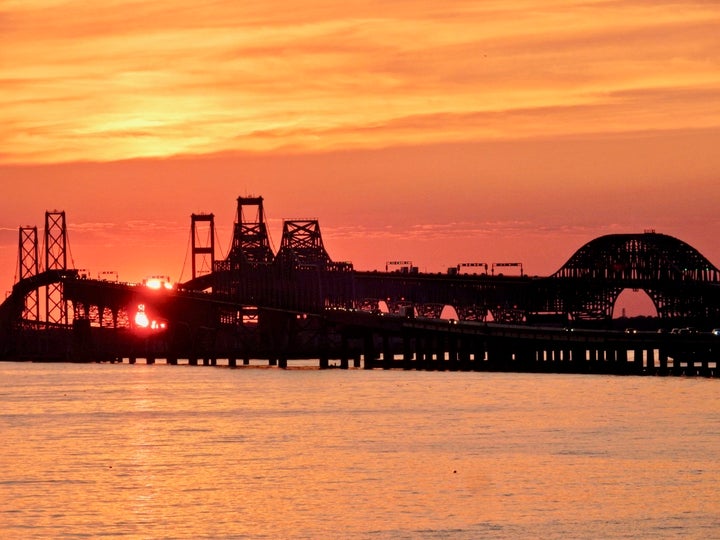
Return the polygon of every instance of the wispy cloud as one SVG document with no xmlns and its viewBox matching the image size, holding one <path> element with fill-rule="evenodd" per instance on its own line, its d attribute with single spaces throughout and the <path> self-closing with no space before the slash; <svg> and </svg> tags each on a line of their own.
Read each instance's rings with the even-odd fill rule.
<svg viewBox="0 0 720 540">
<path fill-rule="evenodd" d="M 187 225 L 181 227 L 177 222 L 163 221 L 137 220 L 131 220 L 118 227 L 120 229 L 127 229 L 131 231 L 141 231 L 150 234 L 154 231 L 167 231 L 178 232 L 180 231 L 187 232 Z"/>
<path fill-rule="evenodd" d="M 686 2 L 682 6 L 652 2 L 445 2 L 427 1 L 378 7 L 368 2 L 286 2 L 246 3 L 215 1 L 198 5 L 184 0 L 149 2 L 115 0 L 101 3 L 40 1 L 5 1 L 0 9 L 3 46 L 0 55 L 1 159 L 6 162 L 41 162 L 114 159 L 234 150 L 271 151 L 281 148 L 308 151 L 454 141 L 487 140 L 645 129 L 655 130 L 720 126 L 720 44 L 716 38 L 720 15 L 712 2 Z"/>
<path fill-rule="evenodd" d="M 83 222 L 79 223 L 72 223 L 70 228 L 71 228 L 73 232 L 89 233 L 93 233 L 106 231 L 113 230 L 117 228 L 117 224 L 110 222 Z"/>
<path fill-rule="evenodd" d="M 511 221 L 455 222 L 417 224 L 409 227 L 391 226 L 370 227 L 362 225 L 324 228 L 323 235 L 327 242 L 332 242 L 336 239 L 343 242 L 350 242 L 354 239 L 371 240 L 389 240 L 428 241 L 433 242 L 439 240 L 476 239 L 474 240 L 521 237 L 525 238 L 552 235 L 579 236 L 597 234 L 597 226 L 571 225 L 542 225 L 536 221 L 526 220 L 515 220 Z M 606 226 L 608 232 L 627 232 L 627 224 L 610 224 Z"/>
</svg>

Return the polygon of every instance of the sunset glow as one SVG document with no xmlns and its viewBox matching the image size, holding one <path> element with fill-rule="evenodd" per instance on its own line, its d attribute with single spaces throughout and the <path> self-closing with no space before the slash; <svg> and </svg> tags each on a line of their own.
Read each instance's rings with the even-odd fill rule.
<svg viewBox="0 0 720 540">
<path fill-rule="evenodd" d="M 451 10 L 443 3 L 425 1 L 401 8 L 358 1 L 347 4 L 292 2 L 251 9 L 232 2 L 214 3 L 210 8 L 178 0 L 159 2 L 105 2 L 95 7 L 79 1 L 5 2 L 2 63 L 3 162 L 97 161 L 233 150 L 268 151 L 287 148 L 297 152 L 345 148 L 372 148 L 396 145 L 653 130 L 717 127 L 720 73 L 717 68 L 719 11 L 710 3 L 684 4 L 682 10 L 648 2 L 482 2 L 454 2 Z M 713 108 L 697 106 L 709 99 Z"/>
<path fill-rule="evenodd" d="M 117 268 L 123 280 L 138 280 L 154 267 L 180 278 L 191 211 L 214 211 L 223 251 L 230 244 L 235 198 L 244 193 L 264 194 L 277 243 L 281 218 L 307 214 L 320 217 L 328 250 L 335 260 L 350 260 L 362 268 L 381 268 L 387 260 L 411 258 L 422 270 L 438 271 L 465 261 L 522 260 L 528 275 L 554 272 L 582 244 L 600 234 L 654 229 L 682 238 L 720 265 L 717 241 L 720 161 L 720 12 L 714 2 L 688 2 L 604 1 L 439 2 L 430 0 L 394 5 L 366 0 L 245 3 L 221 1 L 205 5 L 182 0 L 83 2 L 76 0 L 9 0 L 0 7 L 3 41 L 0 51 L 0 173 L 6 210 L 0 223 L 0 249 L 5 287 L 11 286 L 18 225 L 41 220 L 43 210 L 60 207 L 67 211 L 73 248 L 78 264 L 95 272 Z"/>
</svg>

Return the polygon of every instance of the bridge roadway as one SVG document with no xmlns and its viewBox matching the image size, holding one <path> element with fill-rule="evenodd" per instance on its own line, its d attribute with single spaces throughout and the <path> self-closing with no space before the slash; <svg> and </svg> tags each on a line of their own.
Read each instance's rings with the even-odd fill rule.
<svg viewBox="0 0 720 540">
<path fill-rule="evenodd" d="M 630 373 L 715 373 L 719 347 L 710 328 L 720 328 L 720 270 L 693 247 L 678 239 L 653 232 L 604 235 L 582 245 L 558 271 L 548 277 L 528 277 L 518 263 L 493 263 L 492 268 L 520 267 L 520 276 L 487 275 L 486 263 L 461 264 L 444 274 L 421 274 L 410 263 L 398 272 L 360 272 L 347 262 L 333 261 L 325 248 L 318 220 L 285 220 L 279 251 L 272 250 L 261 197 L 239 197 L 232 246 L 225 260 L 215 261 L 213 246 L 192 246 L 193 269 L 198 256 L 209 256 L 212 272 L 171 290 L 154 290 L 141 286 L 80 278 L 77 270 L 57 269 L 23 278 L 0 307 L 0 358 L 96 360 L 126 358 L 164 358 L 171 364 L 184 357 L 190 363 L 226 358 L 229 365 L 259 357 L 284 366 L 292 358 L 318 358 L 323 367 L 333 358 L 370 368 L 379 366 L 430 369 L 485 369 Z M 644 290 L 656 307 L 658 328 L 695 327 L 705 331 L 698 334 L 619 334 L 609 330 L 617 297 L 626 289 Z M 54 251 L 46 244 L 46 267 L 66 266 L 64 213 L 46 213 L 46 234 L 53 238 Z M 20 268 L 37 268 L 37 235 L 20 231 Z M 40 317 L 40 288 L 47 292 L 45 322 L 31 319 Z M 209 221 L 213 231 L 212 215 L 192 216 L 193 239 L 196 221 Z M 465 271 L 486 269 L 476 276 Z"/>
<path fill-rule="evenodd" d="M 442 319 L 419 316 L 409 309 L 404 315 L 344 307 L 327 308 L 316 313 L 242 305 L 208 293 L 182 290 L 153 290 L 142 286 L 79 278 L 75 272 L 70 271 L 36 276 L 33 282 L 17 286 L 16 295 L 21 297 L 29 287 L 52 281 L 62 281 L 66 299 L 72 303 L 75 319 L 71 328 L 55 329 L 19 328 L 14 335 L 14 347 L 4 349 L 6 359 L 93 361 L 144 360 L 150 363 L 164 359 L 166 363 L 210 364 L 225 363 L 231 366 L 262 359 L 284 368 L 295 359 L 317 359 L 321 368 L 329 366 L 379 368 L 459 370 L 716 376 L 720 352 L 720 337 L 709 332 L 677 334 L 666 332 L 627 332 L 608 330 L 494 323 L 475 320 Z M 166 324 L 157 328 L 141 328 L 132 322 L 132 309 L 143 303 L 149 316 Z M 16 298 L 3 305 L 3 311 L 21 305 Z"/>
<path fill-rule="evenodd" d="M 182 326 L 182 332 L 136 333 L 121 329 L 125 339 L 106 341 L 112 331 L 105 329 L 86 341 L 92 351 L 92 358 L 115 360 L 126 358 L 133 363 L 141 357 L 149 364 L 164 359 L 167 364 L 215 365 L 219 363 L 234 367 L 254 359 L 285 367 L 294 360 L 317 359 L 320 369 L 332 366 L 414 370 L 540 372 L 606 374 L 717 376 L 717 364 L 720 359 L 720 337 L 709 333 L 678 334 L 650 332 L 631 333 L 601 329 L 575 329 L 410 317 L 339 308 L 328 310 L 322 314 L 304 314 L 274 309 L 259 309 L 256 321 L 241 329 L 230 327 L 208 331 Z"/>
<path fill-rule="evenodd" d="M 720 337 L 712 334 L 627 333 L 605 330 L 485 322 L 485 312 L 495 314 L 521 312 L 528 318 L 527 301 L 538 294 L 538 282 L 547 290 L 551 281 L 571 281 L 577 287 L 578 277 L 544 278 L 366 272 L 344 271 L 340 278 L 351 280 L 335 290 L 352 292 L 352 297 L 326 298 L 320 303 L 305 290 L 290 300 L 309 298 L 313 302 L 282 308 L 283 294 L 263 297 L 271 301 L 259 306 L 249 304 L 251 298 L 196 290 L 213 287 L 222 276 L 211 274 L 174 290 L 156 290 L 143 286 L 80 278 L 75 270 L 52 270 L 20 281 L 0 308 L 0 353 L 6 358 L 71 360 L 164 359 L 170 364 L 184 358 L 189 363 L 215 363 L 221 357 L 230 365 L 256 357 L 285 367 L 289 359 L 318 358 L 321 368 L 330 365 L 330 359 L 338 359 L 341 367 L 362 365 L 367 368 L 439 369 L 657 374 L 696 374 L 715 376 L 720 349 Z M 52 283 L 62 283 L 65 300 L 72 306 L 72 329 L 42 327 L 36 322 L 19 320 L 27 293 Z M 141 308 L 156 328 L 139 328 L 135 321 L 135 313 Z M 439 319 L 441 308 L 448 303 L 457 306 L 456 320 Z M 299 289 L 309 281 L 304 273 L 299 280 L 284 276 L 285 281 Z M 321 273 L 308 272 L 319 292 L 323 290 Z M 701 285 L 711 293 L 719 286 L 715 280 Z M 378 298 L 382 298 L 391 312 L 381 313 Z M 292 286 L 284 289 L 294 296 Z M 702 297 L 713 299 L 714 293 Z"/>
<path fill-rule="evenodd" d="M 383 368 L 539 372 L 590 373 L 654 375 L 692 375 L 717 376 L 717 363 L 720 359 L 720 337 L 710 333 L 631 332 L 602 329 L 583 329 L 447 320 L 341 310 L 329 310 L 327 320 L 344 328 L 346 333 L 362 338 L 362 348 L 365 368 Z"/>
</svg>

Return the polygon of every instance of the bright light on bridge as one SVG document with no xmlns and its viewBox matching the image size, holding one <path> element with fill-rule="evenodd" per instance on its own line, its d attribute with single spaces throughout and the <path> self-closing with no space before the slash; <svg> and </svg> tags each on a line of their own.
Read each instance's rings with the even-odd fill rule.
<svg viewBox="0 0 720 540">
<path fill-rule="evenodd" d="M 172 284 L 169 277 L 165 276 L 153 276 L 146 278 L 143 282 L 145 286 L 149 288 L 158 290 L 163 289 L 169 290 L 173 288 Z"/>
<path fill-rule="evenodd" d="M 163 321 L 158 321 L 150 318 L 148 315 L 144 304 L 139 304 L 134 319 L 135 326 L 140 329 L 161 330 L 165 330 L 167 327 L 167 322 Z"/>
<path fill-rule="evenodd" d="M 135 316 L 134 321 L 136 326 L 142 328 L 147 328 L 150 324 L 149 318 L 145 312 L 145 308 L 144 304 L 138 304 L 138 310 Z"/>
</svg>

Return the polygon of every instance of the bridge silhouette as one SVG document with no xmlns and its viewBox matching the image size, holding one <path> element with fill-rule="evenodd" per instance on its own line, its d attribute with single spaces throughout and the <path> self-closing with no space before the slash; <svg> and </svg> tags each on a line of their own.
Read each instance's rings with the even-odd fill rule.
<svg viewBox="0 0 720 540">
<path fill-rule="evenodd" d="M 225 260 L 215 260 L 213 214 L 191 214 L 193 278 L 174 287 L 154 289 L 147 286 L 90 278 L 77 269 L 67 268 L 65 212 L 46 212 L 44 271 L 39 271 L 37 228 L 20 228 L 19 253 L 20 279 L 0 308 L 0 354 L 7 359 L 96 361 L 144 358 L 148 363 L 162 357 L 169 363 L 215 363 L 222 358 L 231 366 L 260 357 L 285 367 L 290 358 L 318 358 L 323 368 L 335 357 L 343 368 L 351 362 L 369 368 L 469 369 L 714 375 L 720 350 L 720 338 L 709 331 L 720 326 L 720 271 L 693 247 L 671 236 L 650 232 L 601 236 L 580 247 L 558 271 L 547 277 L 513 276 L 487 271 L 488 265 L 458 266 L 443 274 L 423 274 L 408 264 L 392 271 L 357 271 L 351 263 L 333 261 L 325 248 L 318 220 L 284 220 L 281 245 L 276 254 L 270 246 L 262 197 L 239 197 L 231 249 Z M 701 332 L 617 332 L 609 326 L 618 296 L 626 289 L 646 291 L 656 308 L 658 329 L 695 327 Z M 210 227 L 209 243 L 196 242 L 197 228 Z M 210 271 L 201 275 L 197 259 L 209 262 Z"/>
</svg>

